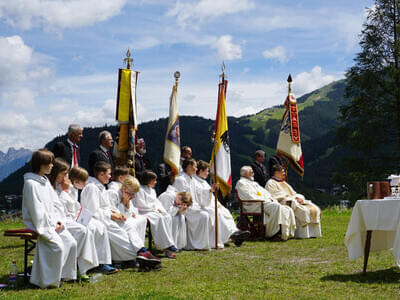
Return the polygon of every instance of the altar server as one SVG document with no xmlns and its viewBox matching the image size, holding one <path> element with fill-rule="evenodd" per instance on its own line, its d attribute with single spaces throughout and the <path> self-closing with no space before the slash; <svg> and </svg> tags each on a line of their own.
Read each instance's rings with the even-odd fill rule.
<svg viewBox="0 0 400 300">
<path fill-rule="evenodd" d="M 240 171 L 240 179 L 236 185 L 236 189 L 241 200 L 264 200 L 264 222 L 266 226 L 266 237 L 274 237 L 281 230 L 280 238 L 283 240 L 287 240 L 289 238 L 294 237 L 294 232 L 296 228 L 294 214 L 292 209 L 285 205 L 281 205 L 278 201 L 271 197 L 270 193 L 253 180 L 253 169 L 249 166 L 243 166 Z"/>
<path fill-rule="evenodd" d="M 152 234 L 156 248 L 161 250 L 165 250 L 164 254 L 170 258 L 174 258 L 177 251 L 172 235 L 172 221 L 171 217 L 167 212 L 157 197 L 154 188 L 157 182 L 157 176 L 153 171 L 145 170 L 142 176 L 140 189 L 133 201 L 134 205 L 138 208 L 140 214 L 144 215 L 149 220 Z"/>
<path fill-rule="evenodd" d="M 193 201 L 193 205 L 187 209 L 185 213 L 188 232 L 187 235 L 188 239 L 186 249 L 209 250 L 211 246 L 209 237 L 212 229 L 211 224 L 211 220 L 208 212 L 202 209 L 198 201 L 196 194 L 196 183 L 193 177 L 196 173 L 197 169 L 197 162 L 193 159 L 187 159 L 183 161 L 182 166 L 183 171 L 176 179 L 173 185 L 179 192 L 188 192 L 191 194 Z"/>
<path fill-rule="evenodd" d="M 38 236 L 32 269 L 30 282 L 42 288 L 53 286 L 58 287 L 62 278 L 69 280 L 76 279 L 77 243 L 60 219 L 57 218 L 57 214 L 54 205 L 54 200 L 58 197 L 49 181 L 45 175 L 50 173 L 53 166 L 54 157 L 53 153 L 45 149 L 41 149 L 34 152 L 30 163 L 32 172 L 24 174 L 24 180 L 22 210 L 23 218 L 25 225 L 30 229 L 36 232 Z"/>
<path fill-rule="evenodd" d="M 211 187 L 206 180 L 209 174 L 209 165 L 206 161 L 199 160 L 197 163 L 197 171 L 194 177 L 196 184 L 196 195 L 201 208 L 206 210 L 209 214 L 213 229 L 210 234 L 210 244 L 215 246 L 215 198 L 214 194 L 218 189 L 218 185 L 214 183 Z M 225 243 L 227 243 L 231 238 L 235 245 L 240 246 L 250 235 L 250 231 L 242 231 L 237 228 L 233 218 L 229 210 L 227 209 L 218 201 L 217 203 L 218 221 L 218 248 L 223 248 Z"/>
<path fill-rule="evenodd" d="M 50 181 L 53 187 L 57 192 L 59 198 L 54 200 L 55 206 L 64 222 L 68 230 L 75 239 L 77 243 L 77 249 L 78 263 L 81 279 L 89 279 L 85 272 L 99 265 L 96 250 L 94 235 L 83 225 L 76 222 L 76 219 L 70 217 L 70 215 L 67 211 L 66 203 L 69 201 L 73 201 L 68 194 L 70 183 L 68 176 L 69 164 L 61 158 L 56 158 L 53 163 L 54 165 L 49 176 Z"/>
<path fill-rule="evenodd" d="M 290 205 L 294 212 L 296 219 L 296 228 L 295 237 L 300 238 L 304 238 L 317 237 L 321 236 L 321 228 L 320 223 L 321 211 L 319 207 L 314 204 L 309 200 L 306 200 L 304 196 L 295 192 L 293 188 L 285 181 L 286 176 L 284 167 L 280 165 L 274 165 L 272 168 L 272 177 L 268 181 L 265 188 L 269 191 L 273 198 L 277 199 L 282 204 L 286 204 Z"/>
</svg>

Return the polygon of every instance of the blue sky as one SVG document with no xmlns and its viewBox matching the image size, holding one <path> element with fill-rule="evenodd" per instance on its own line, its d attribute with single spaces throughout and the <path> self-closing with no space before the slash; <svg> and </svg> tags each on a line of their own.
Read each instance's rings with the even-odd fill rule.
<svg viewBox="0 0 400 300">
<path fill-rule="evenodd" d="M 225 61 L 228 78 L 227 115 L 238 116 L 255 113 L 262 109 L 283 103 L 287 87 L 286 78 L 290 72 L 293 77 L 293 90 L 299 96 L 343 77 L 359 49 L 359 34 L 366 16 L 365 8 L 373 5 L 374 1 L 312 0 L 297 1 L 289 0 L 177 0 L 0 0 L 0 110 L 2 117 L 0 124 L 0 151 L 6 151 L 9 147 L 37 149 L 57 135 L 64 133 L 69 123 L 78 123 L 84 126 L 114 124 L 117 72 L 129 46 L 133 54 L 134 68 L 140 71 L 138 83 L 138 118 L 141 122 L 168 116 L 168 104 L 176 69 L 182 73 L 177 95 L 180 115 L 198 115 L 214 119 L 216 110 L 218 75 L 221 71 L 221 62 Z"/>
</svg>

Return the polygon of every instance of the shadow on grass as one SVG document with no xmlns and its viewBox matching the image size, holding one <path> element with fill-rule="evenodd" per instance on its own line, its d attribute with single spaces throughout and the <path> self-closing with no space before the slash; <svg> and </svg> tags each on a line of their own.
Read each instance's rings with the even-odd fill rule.
<svg viewBox="0 0 400 300">
<path fill-rule="evenodd" d="M 351 274 L 338 274 L 328 275 L 320 278 L 321 281 L 332 281 L 347 282 L 352 281 L 350 282 L 367 283 L 367 284 L 374 283 L 400 283 L 400 269 L 397 267 L 391 267 L 393 268 L 382 270 L 373 271 L 367 272 L 365 276 L 361 273 Z"/>
</svg>

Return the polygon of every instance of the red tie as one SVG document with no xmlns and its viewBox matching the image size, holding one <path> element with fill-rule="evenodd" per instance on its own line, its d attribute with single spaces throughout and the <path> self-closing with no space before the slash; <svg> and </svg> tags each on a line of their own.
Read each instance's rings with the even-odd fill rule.
<svg viewBox="0 0 400 300">
<path fill-rule="evenodd" d="M 73 152 L 74 158 L 74 167 L 77 167 L 78 166 L 77 157 L 77 147 L 74 143 L 73 147 L 74 153 Z"/>
<path fill-rule="evenodd" d="M 110 152 L 108 150 L 106 153 L 107 157 L 110 157 Z"/>
</svg>

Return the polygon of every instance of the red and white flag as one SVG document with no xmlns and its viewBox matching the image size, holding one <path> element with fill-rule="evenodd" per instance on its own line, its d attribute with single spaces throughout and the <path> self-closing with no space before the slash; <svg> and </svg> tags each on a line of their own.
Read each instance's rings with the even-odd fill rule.
<svg viewBox="0 0 400 300">
<path fill-rule="evenodd" d="M 300 137 L 299 121 L 297 107 L 297 103 L 295 95 L 291 93 L 289 93 L 284 104 L 285 110 L 282 120 L 280 132 L 278 141 L 277 146 L 277 154 L 289 161 L 290 164 L 293 168 L 300 176 L 304 176 L 304 167 Z"/>
</svg>

